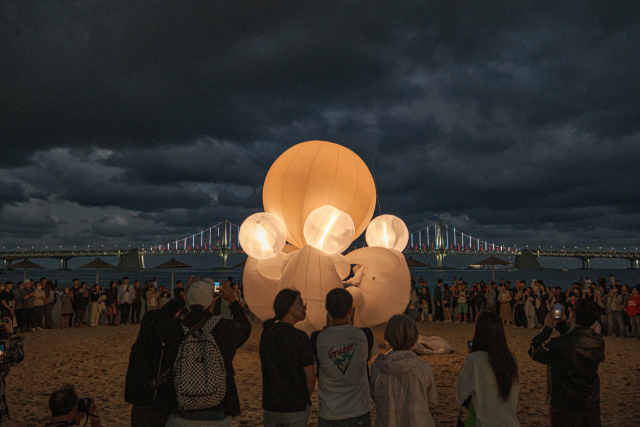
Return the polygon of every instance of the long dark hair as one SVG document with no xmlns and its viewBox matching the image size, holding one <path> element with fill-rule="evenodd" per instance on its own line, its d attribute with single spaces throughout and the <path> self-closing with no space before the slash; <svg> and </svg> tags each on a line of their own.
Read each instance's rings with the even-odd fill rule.
<svg viewBox="0 0 640 427">
<path fill-rule="evenodd" d="M 519 376 L 517 364 L 515 358 L 508 348 L 501 317 L 496 313 L 492 311 L 483 311 L 479 315 L 476 321 L 475 333 L 472 346 L 472 352 L 483 351 L 488 353 L 489 362 L 494 372 L 497 381 L 499 392 L 499 396 L 503 401 L 507 402 L 513 384 L 519 382 Z"/>
<path fill-rule="evenodd" d="M 275 317 L 264 322 L 263 327 L 264 328 L 270 327 L 277 321 L 283 320 L 285 316 L 290 312 L 291 306 L 295 303 L 297 299 L 301 294 L 298 290 L 294 289 L 288 289 L 288 288 L 280 291 L 275 298 L 273 305 Z"/>
</svg>

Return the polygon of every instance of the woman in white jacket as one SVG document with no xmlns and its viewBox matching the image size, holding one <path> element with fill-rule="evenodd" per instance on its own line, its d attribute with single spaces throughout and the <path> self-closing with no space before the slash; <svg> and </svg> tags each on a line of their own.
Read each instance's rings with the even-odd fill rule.
<svg viewBox="0 0 640 427">
<path fill-rule="evenodd" d="M 377 410 L 375 427 L 411 427 L 424 426 L 433 427 L 435 424 L 430 412 L 430 406 L 438 405 L 438 397 L 432 368 L 427 361 L 419 359 L 415 353 L 410 350 L 418 340 L 418 330 L 413 319 L 405 315 L 394 315 L 387 323 L 384 334 L 385 341 L 393 348 L 389 353 L 379 355 L 372 365 L 370 382 L 371 394 Z"/>
<path fill-rule="evenodd" d="M 456 383 L 457 401 L 461 404 L 470 398 L 476 418 L 476 427 L 520 427 L 516 414 L 519 391 L 519 375 L 516 359 L 510 351 L 507 344 L 501 317 L 497 313 L 484 311 L 476 319 L 475 333 L 471 353 L 467 358 Z"/>
</svg>

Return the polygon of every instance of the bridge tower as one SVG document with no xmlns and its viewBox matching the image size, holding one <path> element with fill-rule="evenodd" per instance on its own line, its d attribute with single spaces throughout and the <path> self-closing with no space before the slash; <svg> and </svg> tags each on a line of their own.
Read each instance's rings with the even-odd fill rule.
<svg viewBox="0 0 640 427">
<path fill-rule="evenodd" d="M 66 257 L 62 256 L 64 257 L 52 257 L 52 258 L 61 260 L 60 261 L 60 269 L 59 267 L 58 271 L 65 271 L 70 270 L 68 266 L 68 261 L 72 258 L 70 257 Z"/>
<path fill-rule="evenodd" d="M 229 241 L 230 236 L 228 235 L 229 231 L 229 222 L 226 218 L 223 221 L 224 232 L 223 230 L 223 247 L 222 249 L 223 251 L 221 255 L 223 260 L 222 266 L 223 268 L 227 268 L 227 263 L 229 244 L 230 239 Z"/>
<path fill-rule="evenodd" d="M 447 249 L 445 245 L 444 228 L 444 224 L 443 220 L 437 220 L 435 227 L 436 252 L 437 251 L 436 258 L 437 256 L 437 267 L 434 269 L 440 269 L 444 270 L 449 269 L 444 266 L 444 259 Z"/>
<path fill-rule="evenodd" d="M 582 270 L 590 270 L 593 268 L 590 268 L 590 258 L 586 257 L 581 257 L 582 264 L 582 268 L 579 269 Z"/>
</svg>

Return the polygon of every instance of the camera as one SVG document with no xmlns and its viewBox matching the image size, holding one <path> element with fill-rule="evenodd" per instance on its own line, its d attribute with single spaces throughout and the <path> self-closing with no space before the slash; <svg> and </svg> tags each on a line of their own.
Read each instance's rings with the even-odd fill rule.
<svg viewBox="0 0 640 427">
<path fill-rule="evenodd" d="M 4 354 L 5 356 L 0 367 L 0 378 L 6 378 L 9 373 L 10 368 L 22 362 L 24 358 L 24 347 L 23 338 L 15 336 L 9 339 L 9 343 L 8 347 L 5 340 L 0 341 L 0 354 Z"/>
<path fill-rule="evenodd" d="M 93 399 L 88 397 L 84 397 L 79 399 L 77 404 L 78 412 L 86 414 L 92 415 L 90 411 L 93 403 Z"/>
<path fill-rule="evenodd" d="M 173 381 L 173 374 L 172 369 L 168 369 L 159 374 L 159 376 L 151 380 L 149 384 L 152 389 L 157 390 L 163 388 L 167 384 Z"/>
</svg>

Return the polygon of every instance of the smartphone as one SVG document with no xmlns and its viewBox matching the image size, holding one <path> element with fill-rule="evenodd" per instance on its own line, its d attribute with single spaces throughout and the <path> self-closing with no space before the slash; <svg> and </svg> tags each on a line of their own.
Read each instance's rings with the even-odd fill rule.
<svg viewBox="0 0 640 427">
<path fill-rule="evenodd" d="M 472 349 L 473 342 L 471 341 L 467 341 L 468 352 L 471 353 Z"/>
<path fill-rule="evenodd" d="M 0 356 L 5 354 L 5 343 L 4 341 L 0 341 Z"/>
<path fill-rule="evenodd" d="M 214 291 L 215 293 L 219 293 L 220 291 L 220 286 L 221 282 L 217 281 L 214 281 Z"/>
<path fill-rule="evenodd" d="M 560 320 L 562 315 L 562 305 L 560 304 L 554 304 L 554 319 L 556 320 Z"/>
</svg>

